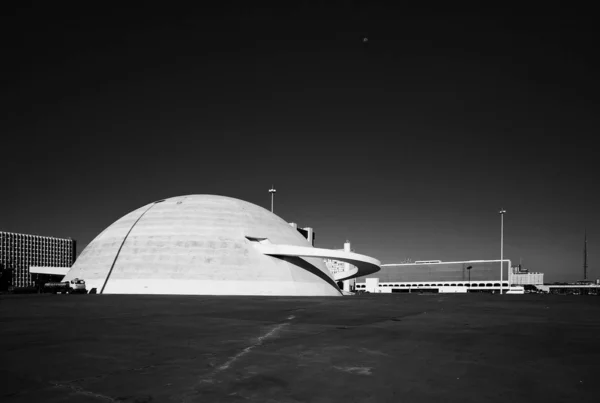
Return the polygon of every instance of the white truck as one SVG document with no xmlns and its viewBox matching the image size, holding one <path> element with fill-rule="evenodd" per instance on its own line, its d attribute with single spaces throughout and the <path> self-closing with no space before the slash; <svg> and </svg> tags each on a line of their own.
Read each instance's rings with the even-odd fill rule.
<svg viewBox="0 0 600 403">
<path fill-rule="evenodd" d="M 69 281 L 57 282 L 49 282 L 44 284 L 44 292 L 48 293 L 61 294 L 78 294 L 76 293 L 86 294 L 87 291 L 84 279 L 75 278 Z"/>
</svg>

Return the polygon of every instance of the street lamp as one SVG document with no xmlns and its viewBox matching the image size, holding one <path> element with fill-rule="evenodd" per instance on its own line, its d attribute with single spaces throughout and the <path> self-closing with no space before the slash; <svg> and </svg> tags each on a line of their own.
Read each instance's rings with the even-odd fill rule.
<svg viewBox="0 0 600 403">
<path fill-rule="evenodd" d="M 275 190 L 272 184 L 271 190 L 270 188 L 269 192 L 271 195 L 271 211 L 273 214 L 274 208 L 274 193 L 276 192 L 276 188 Z"/>
<path fill-rule="evenodd" d="M 471 284 L 471 280 L 470 276 L 471 278 L 470 272 L 472 268 L 472 266 L 468 266 L 466 269 L 468 270 L 468 276 L 469 286 L 469 290 L 470 290 L 472 285 Z"/>
<path fill-rule="evenodd" d="M 500 286 L 500 295 L 502 295 L 503 285 L 503 217 L 506 212 L 504 209 L 500 209 L 499 213 L 501 217 L 501 249 L 500 270 L 500 281 L 501 279 Z"/>
</svg>

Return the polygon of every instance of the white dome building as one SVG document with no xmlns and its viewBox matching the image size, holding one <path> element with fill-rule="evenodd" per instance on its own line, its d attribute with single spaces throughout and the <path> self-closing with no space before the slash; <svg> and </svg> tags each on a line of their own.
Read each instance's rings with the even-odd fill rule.
<svg viewBox="0 0 600 403">
<path fill-rule="evenodd" d="M 129 213 L 108 227 L 85 248 L 65 277 L 63 281 L 79 278 L 85 279 L 88 290 L 96 287 L 97 293 L 132 294 L 246 295 L 335 296 L 341 295 L 335 279 L 323 262 L 324 257 L 344 258 L 358 266 L 360 272 L 353 273 L 354 277 L 378 271 L 380 263 L 375 259 L 352 253 L 342 256 L 344 252 L 313 248 L 305 238 L 285 221 L 264 208 L 233 198 L 211 195 L 190 195 L 171 198 L 151 203 Z"/>
</svg>

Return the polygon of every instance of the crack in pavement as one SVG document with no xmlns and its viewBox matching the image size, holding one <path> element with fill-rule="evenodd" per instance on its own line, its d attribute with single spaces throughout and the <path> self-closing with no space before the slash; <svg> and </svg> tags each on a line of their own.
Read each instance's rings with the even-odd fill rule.
<svg viewBox="0 0 600 403">
<path fill-rule="evenodd" d="M 191 392 L 183 396 L 181 402 L 186 402 L 200 391 L 196 389 L 203 384 L 212 383 L 214 382 L 214 377 L 220 373 L 228 369 L 238 360 L 249 353 L 254 349 L 263 345 L 265 341 L 275 336 L 283 328 L 290 325 L 290 322 L 283 322 L 275 325 L 264 334 L 258 337 L 254 343 L 246 347 L 236 354 L 230 357 L 226 362 L 219 366 L 213 371 L 207 375 L 202 376 L 194 388 L 194 392 Z M 286 318 L 287 321 L 293 320 L 296 316 L 291 315 Z"/>
<path fill-rule="evenodd" d="M 248 353 L 253 349 L 263 344 L 263 341 L 271 337 L 282 328 L 290 324 L 288 323 L 282 323 L 277 325 L 272 329 L 268 332 L 262 336 L 258 337 L 257 342 L 245 348 L 240 352 L 232 357 L 225 363 L 217 368 L 217 370 L 213 373 L 215 374 L 222 371 L 227 369 L 237 360 Z"/>
</svg>

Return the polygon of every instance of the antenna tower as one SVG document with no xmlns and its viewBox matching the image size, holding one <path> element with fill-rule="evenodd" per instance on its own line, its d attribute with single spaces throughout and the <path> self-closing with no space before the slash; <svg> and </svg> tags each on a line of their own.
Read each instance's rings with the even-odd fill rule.
<svg viewBox="0 0 600 403">
<path fill-rule="evenodd" d="M 583 258 L 584 280 L 587 280 L 587 270 L 588 266 L 587 261 L 587 230 L 585 230 L 584 235 L 584 254 Z"/>
</svg>

